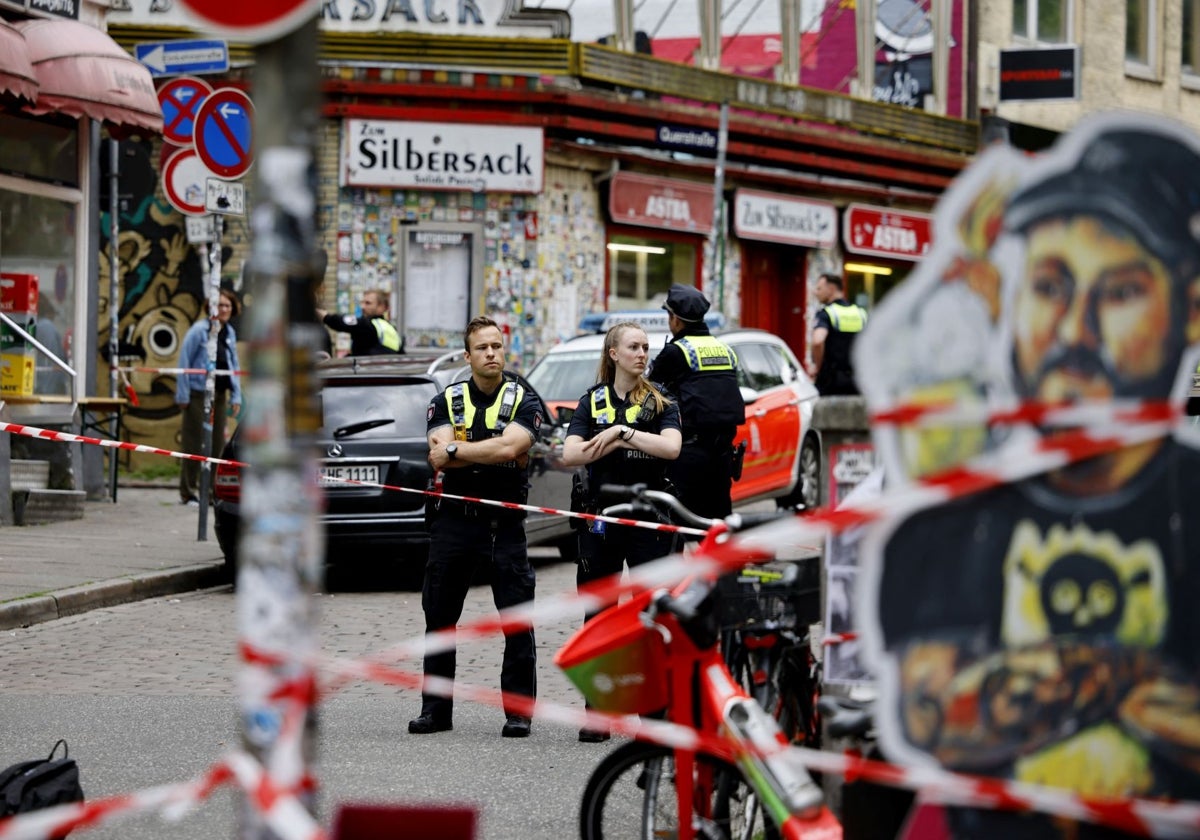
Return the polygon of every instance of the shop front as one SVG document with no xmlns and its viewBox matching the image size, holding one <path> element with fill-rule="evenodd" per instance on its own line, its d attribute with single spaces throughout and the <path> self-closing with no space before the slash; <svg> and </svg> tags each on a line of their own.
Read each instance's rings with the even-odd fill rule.
<svg viewBox="0 0 1200 840">
<path fill-rule="evenodd" d="M 805 356 L 808 257 L 812 249 L 831 249 L 837 245 L 837 207 L 830 202 L 747 189 L 737 189 L 734 194 L 733 231 L 740 244 L 742 257 L 742 326 L 765 329 L 784 338 L 799 359 Z"/>
<path fill-rule="evenodd" d="M 904 279 L 920 260 L 931 250 L 933 233 L 932 218 L 929 214 L 870 205 L 850 204 L 843 213 L 843 246 L 847 256 L 844 264 L 847 298 L 870 309 Z"/>
<path fill-rule="evenodd" d="M 674 282 L 701 287 L 704 245 L 712 229 L 714 199 L 713 186 L 704 183 L 619 171 L 613 175 L 609 184 L 609 223 L 606 239 L 607 265 L 607 310 L 657 308 L 666 298 L 667 293 Z"/>
</svg>

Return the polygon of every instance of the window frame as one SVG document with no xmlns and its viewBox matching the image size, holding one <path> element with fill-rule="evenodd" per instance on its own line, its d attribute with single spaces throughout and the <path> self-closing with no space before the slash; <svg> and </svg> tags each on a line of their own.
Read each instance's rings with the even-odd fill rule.
<svg viewBox="0 0 1200 840">
<path fill-rule="evenodd" d="M 1162 6 L 1158 0 L 1133 0 L 1141 6 L 1145 22 L 1143 42 L 1140 46 L 1144 52 L 1144 60 L 1132 59 L 1126 56 L 1124 60 L 1125 75 L 1155 82 L 1160 79 L 1159 67 L 1161 50 L 1160 17 Z M 1128 1 L 1126 6 L 1125 35 L 1128 40 L 1130 22 Z"/>
<path fill-rule="evenodd" d="M 1185 89 L 1200 90 L 1200 0 L 1182 0 L 1182 7 L 1180 27 L 1182 33 L 1180 62 L 1181 84 Z M 1192 35 L 1191 53 L 1190 60 L 1184 48 L 1183 40 L 1186 36 L 1187 26 L 1186 11 L 1189 7 L 1192 11 L 1192 19 L 1191 23 Z"/>
<path fill-rule="evenodd" d="M 1013 28 L 1013 40 L 1021 43 L 1056 45 L 1069 45 L 1075 43 L 1074 35 L 1075 17 L 1074 9 L 1076 0 L 1026 0 L 1026 30 L 1024 34 L 1020 34 Z M 1063 34 L 1061 40 L 1051 40 L 1043 37 L 1038 27 L 1039 5 L 1045 2 L 1057 2 L 1061 4 L 1064 19 Z"/>
</svg>

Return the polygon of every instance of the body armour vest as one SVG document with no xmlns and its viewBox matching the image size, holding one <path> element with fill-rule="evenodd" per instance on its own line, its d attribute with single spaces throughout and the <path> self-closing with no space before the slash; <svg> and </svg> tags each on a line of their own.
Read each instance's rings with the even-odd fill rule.
<svg viewBox="0 0 1200 840">
<path fill-rule="evenodd" d="M 480 413 L 472 401 L 470 387 L 464 382 L 453 384 L 444 392 L 456 440 L 484 440 L 499 436 L 513 419 L 524 396 L 524 389 L 517 382 L 505 381 L 494 400 Z M 444 471 L 444 490 L 449 493 L 523 503 L 527 497 L 527 466 L 515 460 L 497 464 L 476 465 Z"/>
</svg>

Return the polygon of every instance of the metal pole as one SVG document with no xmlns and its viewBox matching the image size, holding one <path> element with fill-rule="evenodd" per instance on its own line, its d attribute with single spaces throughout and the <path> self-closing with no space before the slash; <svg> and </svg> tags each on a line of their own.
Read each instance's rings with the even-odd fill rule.
<svg viewBox="0 0 1200 840">
<path fill-rule="evenodd" d="M 119 320 L 121 303 L 120 297 L 119 220 L 119 170 L 120 142 L 111 138 L 108 142 L 110 170 L 109 188 L 110 192 L 109 214 L 110 218 L 109 241 L 110 286 L 109 293 L 109 321 L 110 397 L 116 399 L 119 394 Z M 109 495 L 112 502 L 117 503 L 118 467 L 118 450 L 110 449 L 108 453 L 109 465 Z M 119 413 L 114 410 L 110 416 L 110 437 L 115 440 L 119 439 Z"/>
<path fill-rule="evenodd" d="M 222 264 L 221 256 L 223 219 L 220 215 L 215 215 L 213 227 L 214 235 L 209 247 L 210 276 L 207 291 L 210 327 L 207 345 L 207 367 L 205 381 L 201 454 L 207 458 L 213 454 L 214 443 L 223 444 L 213 441 L 215 390 L 215 372 L 221 323 L 218 318 Z M 211 464 L 204 460 L 201 464 L 199 489 L 200 503 L 198 510 L 198 541 L 207 541 L 208 502 L 210 495 Z"/>
<path fill-rule="evenodd" d="M 868 2 L 859 2 L 855 4 L 858 67 L 856 96 L 871 101 L 874 97 L 876 42 L 875 30 L 877 9 L 875 0 Z"/>
<path fill-rule="evenodd" d="M 255 105 L 254 206 L 249 214 L 252 242 L 246 274 L 251 302 L 241 323 L 246 330 L 248 371 L 240 433 L 243 459 L 250 464 L 243 471 L 237 595 L 240 645 L 245 652 L 239 672 L 239 709 L 243 746 L 270 774 L 273 789 L 295 793 L 311 814 L 316 806 L 311 764 L 316 742 L 316 717 L 311 706 L 315 676 L 312 662 L 319 650 L 316 632 L 316 598 L 323 565 L 319 504 L 313 442 L 321 424 L 313 362 L 321 336 L 312 294 L 316 206 L 316 138 L 320 115 L 316 17 L 297 31 L 256 48 L 253 82 Z M 243 795 L 238 812 L 239 840 L 276 838 L 250 797 Z"/>
<path fill-rule="evenodd" d="M 708 242 L 708 257 L 706 269 L 707 281 L 707 291 L 711 296 L 714 285 L 716 286 L 715 300 L 718 310 L 724 310 L 724 272 L 719 255 L 723 246 L 724 230 L 724 180 L 728 134 L 728 121 L 729 107 L 727 102 L 723 102 L 720 109 L 717 154 L 714 173 L 714 199 L 712 229 Z"/>
</svg>

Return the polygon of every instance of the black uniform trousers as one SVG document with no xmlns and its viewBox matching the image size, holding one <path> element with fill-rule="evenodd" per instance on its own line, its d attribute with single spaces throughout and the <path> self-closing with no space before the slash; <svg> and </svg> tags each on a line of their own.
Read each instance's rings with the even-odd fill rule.
<svg viewBox="0 0 1200 840">
<path fill-rule="evenodd" d="M 590 530 L 579 532 L 579 556 L 577 570 L 577 587 L 621 573 L 626 562 L 632 568 L 670 554 L 674 535 L 670 533 L 604 522 L 604 534 L 597 534 Z M 585 620 L 589 620 L 600 611 L 586 613 Z"/>
<path fill-rule="evenodd" d="M 678 459 L 668 462 L 667 474 L 675 489 L 675 494 L 683 505 L 697 515 L 714 519 L 728 517 L 732 511 L 731 499 L 732 483 L 731 473 L 733 432 L 726 435 L 688 436 L 685 429 L 685 436 Z"/>
<path fill-rule="evenodd" d="M 431 543 L 422 596 L 427 633 L 455 627 L 460 619 L 474 571 L 482 563 L 491 566 L 491 585 L 495 606 L 501 610 L 534 600 L 535 574 L 528 560 L 526 538 L 522 519 L 510 516 L 471 516 L 452 511 L 439 514 L 430 527 Z M 533 627 L 506 634 L 501 677 L 502 692 L 536 697 L 536 650 Z M 427 654 L 424 659 L 424 675 L 455 679 L 456 652 L 453 648 L 440 653 Z M 452 720 L 453 699 L 422 693 L 422 714 L 430 714 L 440 721 Z M 517 713 L 506 707 L 506 713 Z"/>
</svg>

